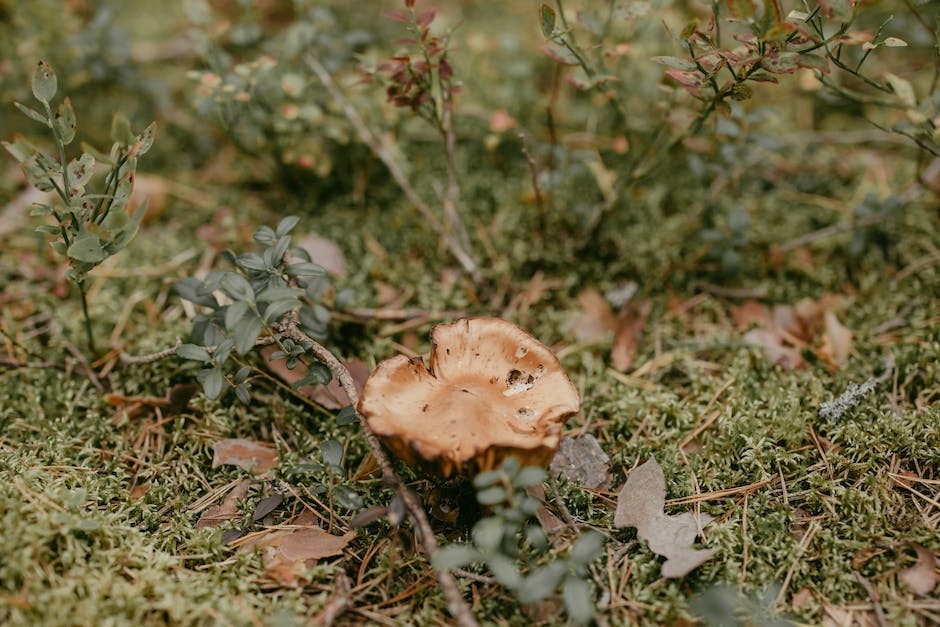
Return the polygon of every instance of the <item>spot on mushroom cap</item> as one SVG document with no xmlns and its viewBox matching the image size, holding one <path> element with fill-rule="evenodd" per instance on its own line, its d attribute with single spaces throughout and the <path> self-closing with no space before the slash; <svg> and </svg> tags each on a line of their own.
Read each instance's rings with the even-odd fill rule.
<svg viewBox="0 0 940 627">
<path fill-rule="evenodd" d="M 547 465 L 558 446 L 564 422 L 579 410 L 580 397 L 551 350 L 516 325 L 498 318 L 468 318 L 433 328 L 429 369 L 420 358 L 410 359 L 401 355 L 382 361 L 367 382 L 358 409 L 375 433 L 394 454 L 410 465 L 420 465 L 442 477 L 494 469 L 506 456 L 516 456 L 523 465 Z"/>
</svg>

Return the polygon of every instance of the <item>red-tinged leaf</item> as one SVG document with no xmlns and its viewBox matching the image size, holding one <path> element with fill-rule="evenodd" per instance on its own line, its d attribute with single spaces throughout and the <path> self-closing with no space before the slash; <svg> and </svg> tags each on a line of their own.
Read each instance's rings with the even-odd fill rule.
<svg viewBox="0 0 940 627">
<path fill-rule="evenodd" d="M 794 52 L 782 52 L 780 53 L 774 53 L 766 56 L 762 63 L 762 67 L 767 71 L 774 74 L 790 74 L 796 72 L 800 67 L 798 59 L 799 55 Z"/>
<path fill-rule="evenodd" d="M 764 82 L 777 84 L 780 81 L 774 76 L 765 72 L 756 72 L 750 75 L 749 80 L 757 82 Z"/>
<path fill-rule="evenodd" d="M 842 35 L 835 37 L 835 41 L 844 45 L 859 45 L 873 41 L 874 35 L 868 32 L 862 31 L 850 31 Z"/>
<path fill-rule="evenodd" d="M 269 445 L 242 439 L 226 439 L 215 442 L 214 449 L 213 468 L 223 465 L 235 465 L 245 469 L 250 469 L 255 474 L 262 474 L 276 467 L 278 463 L 278 454 L 277 449 Z"/>
<path fill-rule="evenodd" d="M 789 22 L 780 22 L 767 30 L 763 35 L 762 40 L 769 42 L 780 42 L 787 38 L 792 32 L 796 30 L 796 25 Z"/>
<path fill-rule="evenodd" d="M 694 63 L 686 59 L 672 56 L 656 56 L 651 59 L 657 63 L 678 70 L 688 71 L 696 69 Z"/>
<path fill-rule="evenodd" d="M 802 68 L 815 70 L 824 73 L 829 73 L 830 71 L 829 63 L 827 59 L 821 56 L 809 54 L 802 54 L 798 56 L 797 63 Z"/>
<path fill-rule="evenodd" d="M 819 4 L 826 16 L 841 23 L 845 23 L 850 22 L 853 16 L 854 0 L 819 0 Z"/>
<path fill-rule="evenodd" d="M 426 11 L 422 13 L 417 17 L 416 21 L 419 26 L 423 28 L 428 26 L 435 18 L 436 14 L 435 10 L 431 9 Z"/>
<path fill-rule="evenodd" d="M 563 46 L 552 42 L 548 42 L 542 46 L 541 50 L 544 54 L 557 63 L 564 65 L 575 66 L 580 64 L 577 57 L 569 50 Z"/>
<path fill-rule="evenodd" d="M 668 70 L 666 74 L 681 84 L 687 92 L 694 96 L 698 97 L 703 81 L 703 77 L 701 73 L 697 71 Z"/>
<path fill-rule="evenodd" d="M 754 0 L 726 0 L 726 6 L 733 17 L 740 19 L 749 19 L 754 17 L 756 13 L 757 7 Z"/>
<path fill-rule="evenodd" d="M 197 530 L 207 528 L 218 527 L 231 520 L 239 517 L 238 507 L 239 503 L 247 494 L 250 484 L 249 479 L 243 479 L 232 488 L 230 492 L 226 495 L 221 504 L 217 506 L 210 507 L 204 511 L 197 522 L 195 527 Z"/>
<path fill-rule="evenodd" d="M 404 23 L 410 22 L 410 17 L 408 13 L 397 11 L 388 11 L 381 14 L 385 18 Z"/>
</svg>

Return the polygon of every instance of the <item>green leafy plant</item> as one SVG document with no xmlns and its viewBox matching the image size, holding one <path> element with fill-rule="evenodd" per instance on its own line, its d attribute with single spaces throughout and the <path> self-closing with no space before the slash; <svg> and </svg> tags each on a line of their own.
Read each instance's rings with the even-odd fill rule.
<svg viewBox="0 0 940 627">
<path fill-rule="evenodd" d="M 39 226 L 37 231 L 54 237 L 51 245 L 56 252 L 66 257 L 70 266 L 65 276 L 79 288 L 88 345 L 92 352 L 96 352 L 87 300 L 87 275 L 97 266 L 127 246 L 137 233 L 146 205 L 141 202 L 132 215 L 128 215 L 127 207 L 133 188 L 138 159 L 151 148 L 155 135 L 155 123 L 151 123 L 141 134 L 134 134 L 127 118 L 119 113 L 114 115 L 111 132 L 114 144 L 106 156 L 83 142 L 81 155 L 69 160 L 66 148 L 75 140 L 77 124 L 74 108 L 67 96 L 53 112 L 52 103 L 58 91 L 57 78 L 53 68 L 40 60 L 32 76 L 32 94 L 42 106 L 41 112 L 15 101 L 15 106 L 29 118 L 47 127 L 52 134 L 57 151 L 55 155 L 49 155 L 22 136 L 16 136 L 12 142 L 3 142 L 3 146 L 20 163 L 29 183 L 43 192 L 54 192 L 58 197 L 55 201 L 38 203 L 30 214 L 36 216 L 52 216 L 56 223 Z M 109 170 L 98 193 L 93 193 L 89 188 L 94 179 L 97 162 L 108 164 Z"/>
<path fill-rule="evenodd" d="M 277 345 L 278 349 L 270 359 L 285 359 L 287 368 L 291 370 L 303 362 L 307 369 L 306 375 L 292 385 L 297 388 L 313 384 L 328 384 L 333 376 L 324 364 L 307 358 L 309 342 L 282 336 L 278 331 L 285 325 L 294 323 L 310 338 L 320 339 L 325 336 L 331 313 L 321 302 L 329 285 L 325 270 L 311 261 L 309 253 L 301 247 L 291 247 L 290 233 L 300 219 L 295 216 L 287 216 L 273 229 L 262 225 L 253 235 L 261 250 L 238 255 L 226 250 L 225 257 L 234 267 L 234 271 L 212 271 L 203 280 L 188 278 L 177 283 L 176 290 L 181 297 L 208 310 L 195 316 L 190 343 L 180 345 L 176 352 L 182 358 L 199 362 L 204 366 L 196 375 L 207 397 L 216 400 L 227 388 L 233 388 L 238 399 L 246 404 L 250 401 L 251 367 L 245 358 L 258 344 Z M 220 302 L 216 292 L 223 294 L 226 302 Z"/>
<path fill-rule="evenodd" d="M 600 554 L 606 538 L 598 532 L 590 531 L 580 536 L 565 557 L 553 556 L 548 538 L 534 517 L 541 505 L 540 501 L 527 493 L 525 489 L 541 484 L 547 477 L 546 471 L 539 467 L 520 467 L 517 461 L 510 457 L 505 460 L 499 469 L 482 473 L 474 479 L 478 503 L 492 509 L 492 514 L 479 520 L 471 531 L 471 543 L 450 545 L 442 548 L 433 556 L 432 562 L 436 568 L 458 568 L 477 563 L 485 565 L 499 583 L 515 593 L 520 603 L 529 604 L 546 598 L 561 589 L 563 600 L 570 619 L 578 624 L 586 624 L 593 617 L 592 585 L 587 578 L 587 568 Z"/>
</svg>

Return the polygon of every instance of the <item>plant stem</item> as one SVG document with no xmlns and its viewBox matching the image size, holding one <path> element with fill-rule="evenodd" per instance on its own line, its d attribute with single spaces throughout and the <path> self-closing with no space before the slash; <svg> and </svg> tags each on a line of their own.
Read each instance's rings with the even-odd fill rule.
<svg viewBox="0 0 940 627">
<path fill-rule="evenodd" d="M 92 322 L 89 313 L 84 279 L 78 283 L 80 292 L 82 308 L 84 319 L 84 325 L 87 341 L 90 349 L 93 355 L 97 355 L 98 352 L 94 340 L 92 329 Z"/>
</svg>

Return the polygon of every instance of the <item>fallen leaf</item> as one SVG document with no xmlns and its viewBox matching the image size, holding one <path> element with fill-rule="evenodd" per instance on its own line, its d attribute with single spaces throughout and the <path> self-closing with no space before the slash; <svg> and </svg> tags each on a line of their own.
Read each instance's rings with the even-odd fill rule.
<svg viewBox="0 0 940 627">
<path fill-rule="evenodd" d="M 568 321 L 566 325 L 567 330 L 573 333 L 579 342 L 590 343 L 600 342 L 611 331 L 617 327 L 617 319 L 607 301 L 602 294 L 595 289 L 589 288 L 582 291 L 577 298 L 581 311 Z"/>
<path fill-rule="evenodd" d="M 838 318 L 831 311 L 827 311 L 824 316 L 824 330 L 819 354 L 829 363 L 838 366 L 844 364 L 847 360 L 851 351 L 852 332 L 839 322 Z"/>
<path fill-rule="evenodd" d="M 906 470 L 901 470 L 892 475 L 889 483 L 889 487 L 901 486 L 907 488 L 912 488 L 916 480 L 920 478 L 918 474 L 912 471 Z"/>
<path fill-rule="evenodd" d="M 269 445 L 242 439 L 224 439 L 215 443 L 214 448 L 213 468 L 223 465 L 235 465 L 250 471 L 257 475 L 262 474 L 276 467 L 278 463 L 278 453 L 276 449 Z"/>
<path fill-rule="evenodd" d="M 570 481 L 587 488 L 598 488 L 607 482 L 608 478 L 609 457 L 602 449 L 593 435 L 589 434 L 583 434 L 574 438 L 565 437 L 561 441 L 557 452 L 551 463 L 550 468 L 553 473 L 562 475 Z"/>
<path fill-rule="evenodd" d="M 910 590 L 919 595 L 925 596 L 931 593 L 936 586 L 938 578 L 936 566 L 936 560 L 933 551 L 916 544 L 911 544 L 912 548 L 916 551 L 918 559 L 915 565 L 900 572 L 900 579 Z"/>
<path fill-rule="evenodd" d="M 792 595 L 791 606 L 793 609 L 798 611 L 806 607 L 812 599 L 812 592 L 808 587 L 804 587 Z"/>
<path fill-rule="evenodd" d="M 339 409 L 352 403 L 335 378 L 327 386 L 305 386 L 299 389 L 299 393 L 310 398 L 327 409 Z M 288 370 L 286 366 L 286 360 L 282 359 L 271 361 L 270 356 L 278 349 L 272 346 L 262 348 L 261 353 L 268 368 L 283 380 L 290 385 L 304 377 L 307 371 L 306 366 L 300 363 L 292 370 Z M 353 360 L 345 363 L 346 368 L 350 371 L 357 389 L 361 393 L 370 373 L 368 366 L 360 360 Z"/>
<path fill-rule="evenodd" d="M 332 241 L 316 234 L 312 233 L 299 240 L 298 245 L 308 252 L 313 262 L 321 266 L 331 275 L 338 278 L 344 278 L 347 273 L 347 261 L 340 247 Z"/>
<path fill-rule="evenodd" d="M 614 521 L 616 527 L 636 527 L 639 538 L 645 541 L 652 551 L 667 558 L 662 567 L 662 576 L 666 578 L 682 577 L 717 553 L 717 549 L 695 549 L 692 545 L 700 530 L 712 521 L 712 517 L 706 514 L 697 517 L 689 512 L 671 516 L 664 513 L 665 501 L 665 479 L 661 466 L 652 458 L 631 472 L 619 495 Z"/>
<path fill-rule="evenodd" d="M 313 526 L 292 530 L 277 530 L 244 543 L 239 547 L 239 551 L 262 548 L 262 558 L 265 574 L 281 585 L 293 587 L 300 584 L 306 580 L 305 573 L 317 560 L 341 554 L 343 550 L 355 536 L 355 532 L 350 532 L 342 536 L 331 535 L 319 527 Z"/>
<path fill-rule="evenodd" d="M 758 328 L 750 331 L 744 336 L 744 340 L 763 349 L 764 356 L 769 361 L 779 365 L 785 369 L 790 370 L 805 366 L 805 361 L 797 348 L 787 345 L 778 333 L 772 330 Z"/>
<path fill-rule="evenodd" d="M 252 515 L 252 523 L 257 523 L 273 512 L 280 506 L 284 499 L 283 495 L 275 494 L 261 499 L 256 506 L 255 510 Z"/>
<path fill-rule="evenodd" d="M 251 484 L 247 478 L 237 483 L 218 506 L 214 506 L 205 510 L 200 517 L 195 526 L 197 530 L 205 528 L 218 527 L 228 521 L 238 517 L 238 502 L 245 497 Z"/>
<path fill-rule="evenodd" d="M 652 303 L 649 299 L 638 303 L 629 303 L 625 305 L 624 311 L 619 318 L 611 352 L 611 360 L 614 368 L 622 372 L 627 371 L 631 366 L 650 313 L 652 309 Z"/>
<path fill-rule="evenodd" d="M 739 330 L 748 330 L 752 325 L 767 328 L 772 326 L 772 321 L 770 309 L 762 303 L 752 300 L 748 300 L 737 306 L 732 306 L 730 309 L 732 319 Z"/>
</svg>

